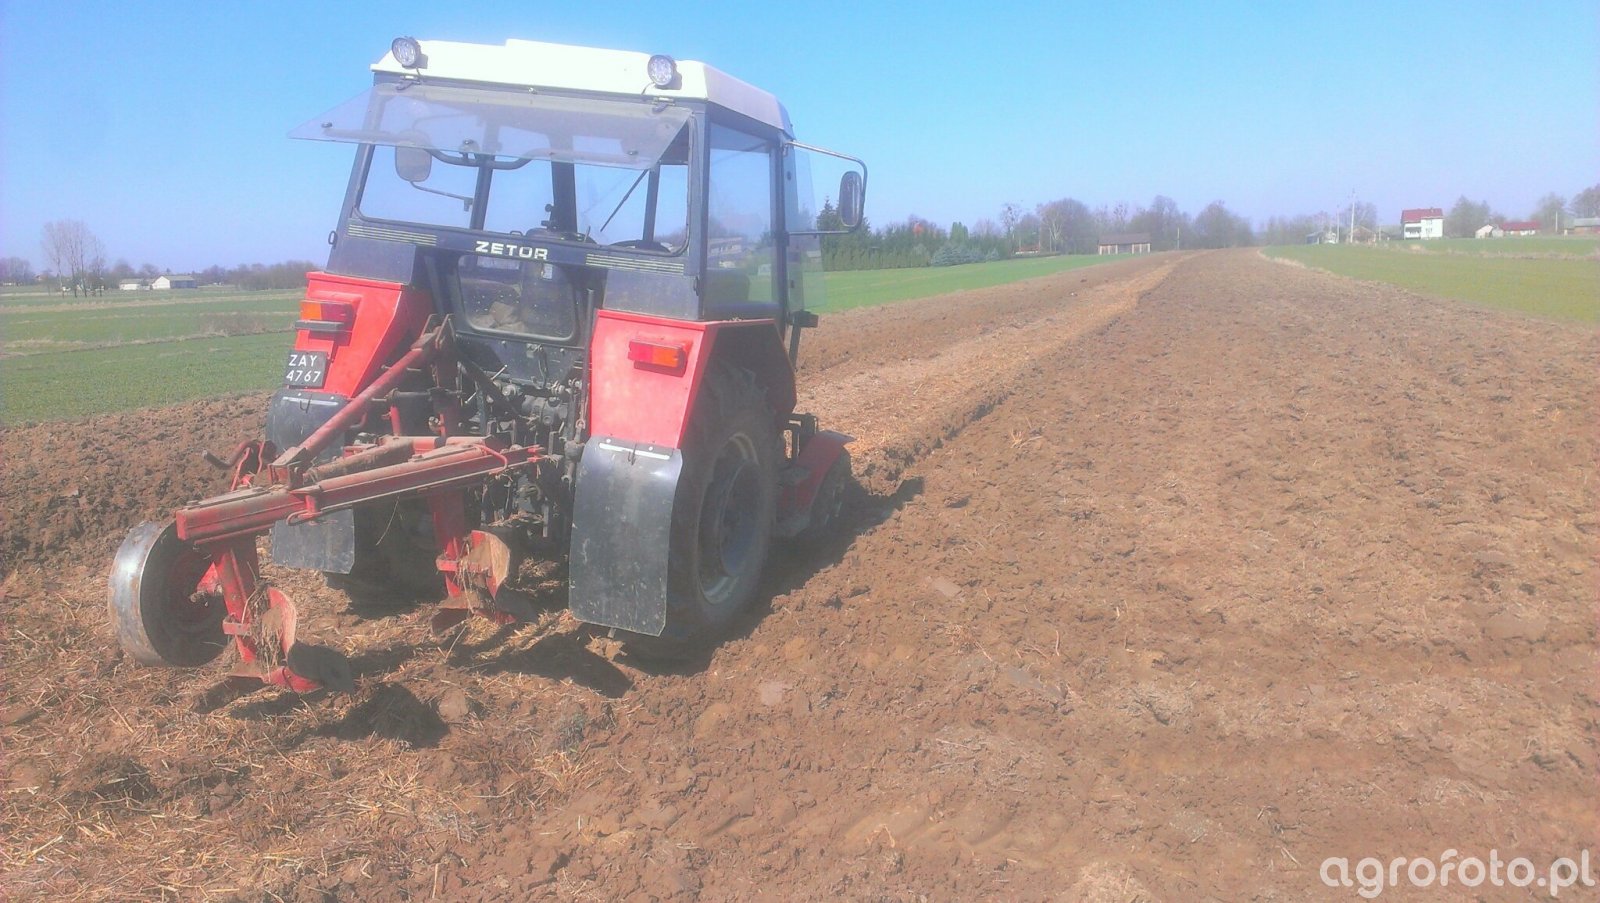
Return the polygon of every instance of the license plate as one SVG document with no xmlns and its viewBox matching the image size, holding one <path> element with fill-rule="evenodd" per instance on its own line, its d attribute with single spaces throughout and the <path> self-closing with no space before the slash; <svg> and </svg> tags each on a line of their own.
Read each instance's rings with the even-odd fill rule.
<svg viewBox="0 0 1600 903">
<path fill-rule="evenodd" d="M 326 352 L 310 351 L 290 351 L 288 358 L 285 376 L 285 385 L 312 388 L 320 388 L 325 382 L 328 356 Z"/>
</svg>

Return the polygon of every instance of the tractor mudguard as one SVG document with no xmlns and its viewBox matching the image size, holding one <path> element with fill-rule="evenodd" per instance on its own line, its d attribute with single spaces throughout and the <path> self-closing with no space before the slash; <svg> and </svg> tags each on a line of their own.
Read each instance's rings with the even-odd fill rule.
<svg viewBox="0 0 1600 903">
<path fill-rule="evenodd" d="M 669 552 L 671 541 L 673 506 L 683 462 L 679 449 L 594 435 L 585 445 L 575 484 L 569 579 L 569 608 L 580 621 L 657 637 L 666 628 Z"/>
<path fill-rule="evenodd" d="M 818 431 L 802 448 L 796 462 L 805 472 L 805 478 L 796 483 L 783 488 L 779 496 L 777 536 L 791 537 L 805 529 L 811 521 L 811 512 L 818 490 L 830 469 L 854 437 L 835 431 Z"/>
<path fill-rule="evenodd" d="M 294 525 L 279 523 L 271 529 L 271 549 L 274 562 L 283 566 L 343 574 L 351 573 L 355 559 L 354 513 L 349 509 L 320 517 L 314 521 Z M 284 388 L 274 395 L 268 409 L 266 428 L 267 439 L 279 450 L 291 448 L 304 440 L 348 403 L 348 397 L 339 394 Z M 324 451 L 318 460 L 331 460 L 340 453 L 336 443 Z"/>
<path fill-rule="evenodd" d="M 271 528 L 271 549 L 274 563 L 287 567 L 308 569 L 341 574 L 350 574 L 355 565 L 355 533 L 353 509 L 345 509 L 320 516 L 314 520 L 292 525 L 282 521 Z"/>
</svg>

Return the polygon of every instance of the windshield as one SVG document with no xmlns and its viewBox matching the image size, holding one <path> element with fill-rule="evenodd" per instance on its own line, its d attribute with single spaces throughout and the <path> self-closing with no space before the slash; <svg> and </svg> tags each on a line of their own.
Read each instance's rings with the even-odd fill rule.
<svg viewBox="0 0 1600 903">
<path fill-rule="evenodd" d="M 687 220 L 690 111 L 653 100 L 608 100 L 410 83 L 383 83 L 291 132 L 291 137 L 378 145 L 363 181 L 358 207 L 364 217 L 523 235 L 536 232 L 560 240 L 587 241 L 659 252 L 681 249 Z"/>
</svg>

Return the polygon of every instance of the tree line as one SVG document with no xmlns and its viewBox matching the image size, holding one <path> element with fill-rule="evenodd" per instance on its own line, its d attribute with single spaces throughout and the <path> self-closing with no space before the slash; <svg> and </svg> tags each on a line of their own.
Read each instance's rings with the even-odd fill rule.
<svg viewBox="0 0 1600 903">
<path fill-rule="evenodd" d="M 864 219 L 861 228 L 851 234 L 826 237 L 823 242 L 824 266 L 830 270 L 878 269 L 949 265 L 1022 256 L 1097 253 L 1102 239 L 1110 234 L 1148 234 L 1152 251 L 1186 248 L 1220 248 L 1253 245 L 1257 239 L 1249 220 L 1230 211 L 1222 200 L 1214 201 L 1195 216 L 1181 210 L 1172 198 L 1158 194 L 1147 207 L 1121 203 L 1094 208 L 1072 197 L 1042 203 L 1029 210 L 1014 202 L 1001 205 L 997 219 L 981 218 L 970 226 L 958 221 L 946 228 L 914 214 L 900 222 L 876 229 Z M 823 229 L 837 216 L 827 204 L 817 220 Z"/>
<path fill-rule="evenodd" d="M 81 220 L 59 220 L 44 225 L 40 242 L 47 268 L 37 272 L 28 259 L 16 256 L 0 257 L 0 284 L 43 284 L 51 288 L 71 292 L 73 296 L 96 294 L 115 289 L 123 280 L 152 280 L 163 275 L 173 275 L 173 271 L 147 262 L 135 267 L 123 257 L 108 264 L 104 244 Z M 305 286 L 305 273 L 319 268 L 312 261 L 290 260 L 273 264 L 251 263 L 229 267 L 214 265 L 192 273 L 198 285 L 227 285 L 249 290 L 297 289 Z"/>
<path fill-rule="evenodd" d="M 1537 223 L 1541 232 L 1555 233 L 1570 226 L 1572 219 L 1600 217 L 1600 183 L 1577 192 L 1570 200 L 1556 192 L 1549 192 L 1539 199 L 1523 220 Z M 1301 242 L 1309 235 L 1337 228 L 1345 236 L 1351 228 L 1351 204 L 1339 209 L 1287 217 L 1269 217 L 1261 231 L 1260 240 L 1265 244 L 1288 244 Z M 1487 200 L 1474 201 L 1462 194 L 1444 214 L 1444 235 L 1453 238 L 1471 238 L 1485 225 L 1499 225 L 1512 219 L 1492 206 Z M 1354 206 L 1354 222 L 1358 240 L 1379 234 L 1379 220 L 1376 206 L 1358 201 Z"/>
</svg>

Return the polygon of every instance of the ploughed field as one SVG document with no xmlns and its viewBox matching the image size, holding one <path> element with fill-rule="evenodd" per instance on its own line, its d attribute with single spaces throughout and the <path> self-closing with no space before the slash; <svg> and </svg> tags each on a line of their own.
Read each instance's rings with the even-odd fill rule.
<svg viewBox="0 0 1600 903">
<path fill-rule="evenodd" d="M 1231 251 L 1129 260 L 1008 286 L 826 317 L 803 351 L 803 405 L 857 438 L 850 530 L 820 554 L 775 559 L 758 607 L 723 644 L 684 668 L 650 669 L 561 613 L 558 580 L 537 623 L 498 630 L 483 623 L 431 638 L 425 610 L 356 611 L 308 575 L 268 570 L 301 605 L 303 631 L 350 654 L 359 682 L 350 695 L 227 694 L 215 669 L 184 673 L 132 668 L 105 628 L 104 573 L 126 528 L 218 487 L 199 455 L 260 428 L 262 395 L 8 430 L 4 438 L 6 592 L 0 628 L 0 894 L 8 899 L 489 900 L 533 898 L 1221 899 L 1327 897 L 1318 872 L 1325 857 L 1526 856 L 1538 864 L 1600 848 L 1597 790 L 1595 378 L 1600 361 L 1593 329 L 1471 309 Z"/>
</svg>

